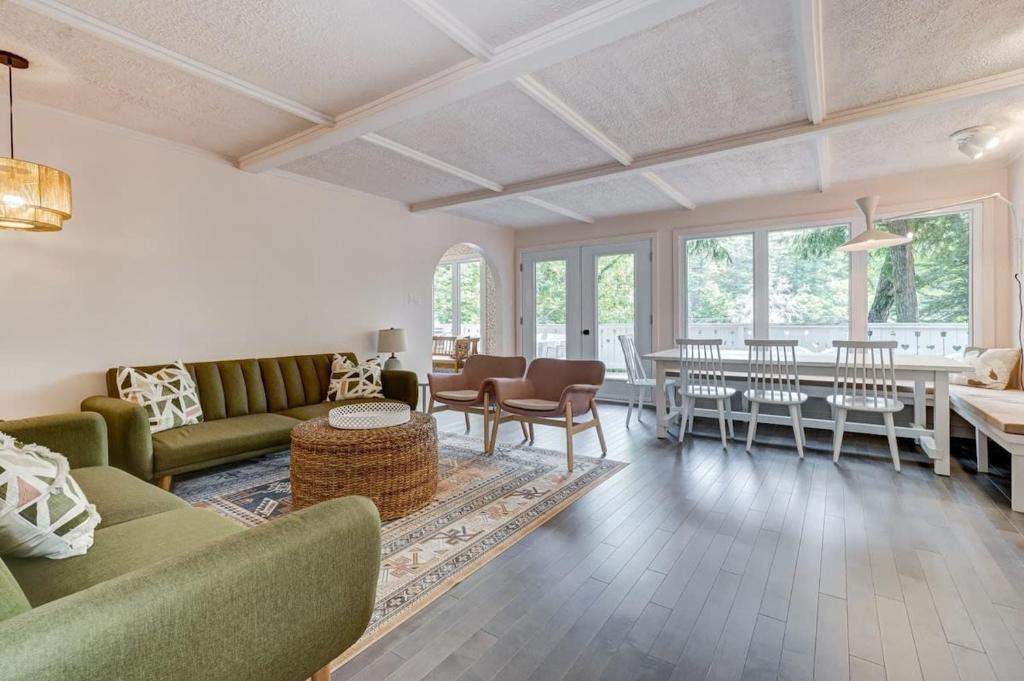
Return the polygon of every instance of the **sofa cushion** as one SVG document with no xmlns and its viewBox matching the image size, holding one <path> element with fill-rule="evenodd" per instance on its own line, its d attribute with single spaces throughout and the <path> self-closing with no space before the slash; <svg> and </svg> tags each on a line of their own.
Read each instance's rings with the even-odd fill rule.
<svg viewBox="0 0 1024 681">
<path fill-rule="evenodd" d="M 0 559 L 0 621 L 27 611 L 31 608 L 27 598 L 14 577 L 7 568 L 4 562 Z"/>
<path fill-rule="evenodd" d="M 57 561 L 40 558 L 30 559 L 4 559 L 33 607 L 77 592 L 120 575 L 140 569 L 162 560 L 193 550 L 218 539 L 243 531 L 243 527 L 210 511 L 186 507 L 133 520 L 97 530 L 94 544 L 85 555 Z"/>
<path fill-rule="evenodd" d="M 142 406 L 148 417 L 151 431 L 155 433 L 179 426 L 199 423 L 204 420 L 196 384 L 191 375 L 179 360 L 171 365 L 150 373 L 131 367 L 119 367 L 117 375 L 118 394 L 120 398 Z"/>
<path fill-rule="evenodd" d="M 344 405 L 364 403 L 370 402 L 378 404 L 384 402 L 397 402 L 405 405 L 404 401 L 375 398 L 358 398 L 352 399 L 319 403 L 285 410 L 279 414 L 304 421 L 322 417 L 327 417 L 331 409 Z"/>
<path fill-rule="evenodd" d="M 95 504 L 102 519 L 99 526 L 101 529 L 139 518 L 189 506 L 186 502 L 171 494 L 122 470 L 107 465 L 74 469 L 71 472 L 91 503 Z"/>
<path fill-rule="evenodd" d="M 153 434 L 154 470 L 160 472 L 178 469 L 189 465 L 279 446 L 285 449 L 290 442 L 290 429 L 298 423 L 297 419 L 278 414 L 254 414 L 201 423 Z"/>
</svg>

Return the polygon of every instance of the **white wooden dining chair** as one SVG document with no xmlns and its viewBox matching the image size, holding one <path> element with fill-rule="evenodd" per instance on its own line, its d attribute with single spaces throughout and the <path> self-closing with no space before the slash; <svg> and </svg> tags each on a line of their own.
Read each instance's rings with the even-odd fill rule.
<svg viewBox="0 0 1024 681">
<path fill-rule="evenodd" d="M 804 435 L 801 423 L 801 405 L 808 400 L 808 395 L 801 392 L 796 361 L 797 340 L 754 340 L 746 339 L 745 343 L 748 349 L 748 363 L 747 388 L 742 395 L 750 405 L 750 417 L 747 434 L 746 449 L 750 451 L 756 431 L 759 409 L 763 404 L 784 406 L 788 408 L 799 457 L 804 458 Z"/>
<path fill-rule="evenodd" d="M 733 422 L 731 408 L 731 398 L 737 391 L 726 385 L 724 370 L 720 351 L 723 339 L 681 339 L 676 340 L 679 350 L 679 382 L 681 398 L 679 442 L 683 441 L 688 422 L 692 430 L 692 416 L 698 399 L 714 400 L 717 407 L 721 438 L 723 448 L 727 448 L 727 439 L 734 436 Z M 726 429 L 728 421 L 728 438 Z"/>
<path fill-rule="evenodd" d="M 644 403 L 644 394 L 647 389 L 652 390 L 652 402 L 654 397 L 653 392 L 656 387 L 656 379 L 648 377 L 634 340 L 631 335 L 619 335 L 618 339 L 622 349 L 625 360 L 627 378 L 626 382 L 630 391 L 626 422 L 627 429 L 630 423 L 634 404 L 637 404 L 637 420 L 642 423 L 642 418 Z M 675 380 L 668 380 L 665 385 L 670 410 L 675 406 Z"/>
<path fill-rule="evenodd" d="M 836 352 L 833 393 L 825 399 L 835 409 L 834 461 L 838 463 L 848 411 L 855 411 L 881 414 L 883 418 L 894 468 L 899 473 L 900 465 L 893 415 L 905 407 L 898 399 L 893 355 L 898 341 L 833 341 Z"/>
</svg>

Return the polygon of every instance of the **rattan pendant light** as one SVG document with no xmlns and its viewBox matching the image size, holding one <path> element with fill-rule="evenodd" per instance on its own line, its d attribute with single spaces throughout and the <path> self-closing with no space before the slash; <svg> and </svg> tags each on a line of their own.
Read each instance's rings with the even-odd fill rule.
<svg viewBox="0 0 1024 681">
<path fill-rule="evenodd" d="M 65 221 L 71 218 L 71 180 L 67 174 L 59 170 L 32 162 L 14 158 L 13 69 L 28 69 L 29 61 L 11 52 L 0 51 L 0 65 L 7 67 L 8 75 L 10 142 L 10 157 L 0 157 L 0 230 L 15 230 L 29 232 L 60 231 Z"/>
</svg>

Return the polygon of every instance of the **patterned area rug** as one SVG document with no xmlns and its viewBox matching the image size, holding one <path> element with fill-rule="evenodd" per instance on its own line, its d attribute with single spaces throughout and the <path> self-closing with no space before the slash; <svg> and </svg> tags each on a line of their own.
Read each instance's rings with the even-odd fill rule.
<svg viewBox="0 0 1024 681">
<path fill-rule="evenodd" d="M 576 455 L 573 474 L 566 473 L 565 453 L 526 446 L 498 446 L 494 457 L 481 456 L 481 440 L 467 436 L 439 433 L 439 484 L 436 496 L 428 506 L 407 517 L 382 524 L 382 558 L 375 610 L 365 636 L 342 659 L 351 657 L 431 602 L 627 464 L 620 462 Z M 227 466 L 176 479 L 174 492 L 193 505 L 209 509 L 251 527 L 287 513 L 291 510 L 288 452 L 283 452 L 240 465 Z"/>
</svg>

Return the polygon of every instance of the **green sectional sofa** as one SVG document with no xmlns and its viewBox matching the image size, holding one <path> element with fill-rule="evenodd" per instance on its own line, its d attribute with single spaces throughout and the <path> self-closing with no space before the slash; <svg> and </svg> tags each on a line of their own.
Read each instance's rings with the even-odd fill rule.
<svg viewBox="0 0 1024 681">
<path fill-rule="evenodd" d="M 69 457 L 73 475 L 102 517 L 93 545 L 85 555 L 60 560 L 3 558 L 0 562 L 0 678 L 11 681 L 146 679 L 150 681 L 239 681 L 301 681 L 325 667 L 361 636 L 373 611 L 380 553 L 380 521 L 374 503 L 363 497 L 348 497 L 325 502 L 248 530 L 212 512 L 191 507 L 182 500 L 107 464 L 107 435 L 104 422 L 97 414 L 81 413 L 0 422 L 0 430 L 20 440 L 44 445 Z"/>
<path fill-rule="evenodd" d="M 157 481 L 164 489 L 170 489 L 172 475 L 280 451 L 289 446 L 291 428 L 300 422 L 326 415 L 330 409 L 345 402 L 324 402 L 328 390 L 333 353 L 325 354 L 203 362 L 185 365 L 196 382 L 204 418 L 202 423 L 151 434 L 145 413 L 141 407 L 118 398 L 115 368 L 106 373 L 107 396 L 90 396 L 81 403 L 81 410 L 102 414 L 109 432 L 111 464 L 145 480 Z M 417 375 L 408 371 L 383 371 L 382 380 L 384 397 L 405 402 L 415 409 L 418 395 Z M 154 371 L 166 365 L 139 367 L 145 371 Z M 343 353 L 355 363 L 356 359 L 352 353 Z"/>
</svg>

